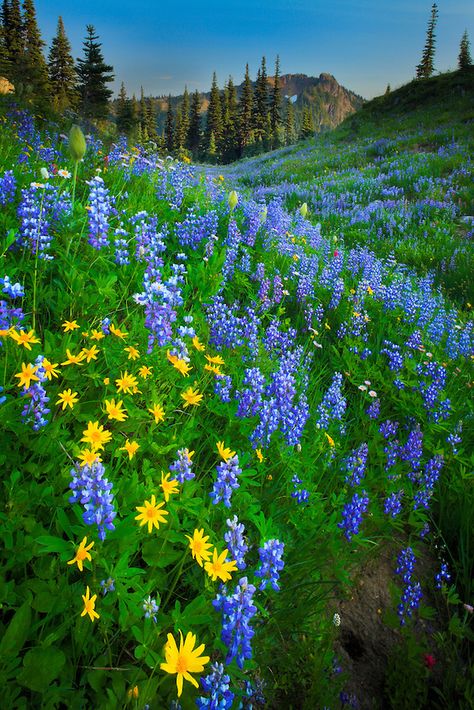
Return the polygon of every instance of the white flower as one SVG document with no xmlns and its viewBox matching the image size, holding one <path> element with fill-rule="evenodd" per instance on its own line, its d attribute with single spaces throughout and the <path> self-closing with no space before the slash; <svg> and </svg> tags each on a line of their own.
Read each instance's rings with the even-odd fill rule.
<svg viewBox="0 0 474 710">
<path fill-rule="evenodd" d="M 41 176 L 44 180 L 48 180 L 49 178 L 49 174 L 48 170 L 44 167 L 42 167 L 40 171 L 41 175 Z"/>
<path fill-rule="evenodd" d="M 377 393 L 373 390 L 370 390 L 368 393 L 370 397 L 374 398 L 377 397 Z"/>
<path fill-rule="evenodd" d="M 334 626 L 339 627 L 341 624 L 341 618 L 339 614 L 337 613 L 335 613 L 333 617 L 333 622 Z"/>
<path fill-rule="evenodd" d="M 71 178 L 71 174 L 68 170 L 64 169 L 60 169 L 59 171 L 58 169 L 58 175 L 66 179 Z"/>
<path fill-rule="evenodd" d="M 364 384 L 368 386 L 372 385 L 371 384 L 371 381 L 366 380 L 365 382 L 364 380 Z"/>
<path fill-rule="evenodd" d="M 364 385 L 359 385 L 358 388 L 361 391 L 367 391 L 367 387 Z"/>
</svg>

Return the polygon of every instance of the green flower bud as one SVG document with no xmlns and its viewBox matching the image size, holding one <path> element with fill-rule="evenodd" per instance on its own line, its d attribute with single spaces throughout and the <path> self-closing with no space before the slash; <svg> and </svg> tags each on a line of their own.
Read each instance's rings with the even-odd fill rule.
<svg viewBox="0 0 474 710">
<path fill-rule="evenodd" d="M 87 147 L 85 138 L 83 133 L 81 129 L 78 125 L 74 124 L 71 128 L 69 134 L 69 150 L 72 158 L 75 162 L 79 162 L 84 157 Z"/>
<path fill-rule="evenodd" d="M 308 212 L 308 207 L 306 202 L 302 204 L 299 211 L 303 218 L 305 218 Z"/>
<path fill-rule="evenodd" d="M 259 218 L 260 216 L 260 221 L 262 224 L 266 221 L 267 217 L 267 206 L 265 205 L 260 213 Z"/>
<path fill-rule="evenodd" d="M 231 212 L 233 211 L 238 203 L 238 196 L 235 190 L 231 191 L 228 198 L 228 202 Z"/>
</svg>

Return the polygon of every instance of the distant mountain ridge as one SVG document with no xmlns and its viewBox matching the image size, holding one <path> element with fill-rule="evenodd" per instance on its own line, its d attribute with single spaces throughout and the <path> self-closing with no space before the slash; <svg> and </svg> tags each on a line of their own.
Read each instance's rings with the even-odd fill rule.
<svg viewBox="0 0 474 710">
<path fill-rule="evenodd" d="M 285 74 L 280 77 L 280 86 L 283 97 L 294 98 L 295 118 L 298 125 L 303 107 L 308 105 L 312 110 L 314 125 L 318 131 L 333 129 L 351 114 L 359 110 L 366 101 L 361 96 L 339 84 L 335 77 L 328 73 L 321 73 L 319 77 L 309 76 L 305 74 Z M 163 129 L 168 102 L 168 97 L 163 95 L 151 98 L 156 112 L 159 129 Z M 207 111 L 211 91 L 200 93 L 201 99 L 201 110 L 204 115 Z M 174 110 L 182 102 L 183 94 L 171 97 L 171 102 Z M 236 87 L 239 100 L 244 85 L 243 82 Z M 273 87 L 274 77 L 268 77 L 268 84 Z"/>
</svg>

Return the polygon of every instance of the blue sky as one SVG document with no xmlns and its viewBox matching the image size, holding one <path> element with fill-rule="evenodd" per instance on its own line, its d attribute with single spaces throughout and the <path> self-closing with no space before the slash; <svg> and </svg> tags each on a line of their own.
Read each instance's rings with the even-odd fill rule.
<svg viewBox="0 0 474 710">
<path fill-rule="evenodd" d="M 62 15 L 75 57 L 81 56 L 86 23 L 94 25 L 102 43 L 105 60 L 114 66 L 116 90 L 124 80 L 128 93 L 139 93 L 142 84 L 146 95 L 180 94 L 186 84 L 189 90 L 208 90 L 215 69 L 220 87 L 230 74 L 238 84 L 242 79 L 247 61 L 254 79 L 262 55 L 266 56 L 269 69 L 273 68 L 276 55 L 280 55 L 282 73 L 303 73 L 317 76 L 322 72 L 330 72 L 343 85 L 367 98 L 383 93 L 388 82 L 394 88 L 412 79 L 423 49 L 432 0 L 243 0 L 176 0 L 136 0 L 35 0 L 38 18 L 43 37 L 48 46 L 56 30 L 58 16 Z M 474 55 L 474 0 L 438 0 L 439 14 L 435 66 L 440 72 L 456 68 L 460 36 L 467 29 Z"/>
</svg>

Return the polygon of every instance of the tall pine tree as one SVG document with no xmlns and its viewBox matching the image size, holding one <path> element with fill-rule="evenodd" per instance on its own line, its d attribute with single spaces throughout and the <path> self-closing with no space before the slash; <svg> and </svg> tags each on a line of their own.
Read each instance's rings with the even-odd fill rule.
<svg viewBox="0 0 474 710">
<path fill-rule="evenodd" d="M 246 147 L 253 142 L 253 127 L 252 123 L 253 119 L 253 88 L 249 73 L 249 68 L 247 63 L 240 104 L 239 129 L 239 156 L 241 157 Z"/>
<path fill-rule="evenodd" d="M 2 8 L 2 15 L 5 40 L 5 46 L 9 68 L 9 77 L 13 81 L 16 86 L 22 83 L 24 80 L 22 65 L 22 61 L 24 53 L 24 46 L 23 23 L 20 4 L 19 0 L 11 0 L 11 2 L 4 0 Z"/>
<path fill-rule="evenodd" d="M 84 57 L 79 59 L 77 71 L 79 79 L 79 90 L 81 98 L 81 111 L 84 116 L 93 119 L 106 119 L 108 114 L 108 102 L 114 92 L 106 86 L 114 79 L 112 66 L 105 64 L 100 44 L 93 25 L 86 25 L 87 36 L 83 44 Z"/>
<path fill-rule="evenodd" d="M 313 118 L 311 108 L 308 106 L 304 106 L 303 109 L 301 126 L 300 131 L 300 138 L 304 139 L 309 138 L 314 136 L 315 130 Z"/>
<path fill-rule="evenodd" d="M 269 121 L 268 120 L 269 115 L 268 108 L 268 79 L 266 69 L 266 60 L 263 56 L 260 69 L 258 71 L 255 89 L 254 102 L 254 129 L 256 141 L 263 145 L 268 136 Z"/>
<path fill-rule="evenodd" d="M 416 78 L 429 78 L 433 73 L 434 69 L 435 35 L 435 31 L 438 15 L 437 3 L 433 3 L 431 10 L 431 16 L 428 25 L 425 45 L 421 61 L 416 70 Z"/>
<path fill-rule="evenodd" d="M 238 156 L 239 119 L 236 89 L 231 76 L 229 79 L 224 91 L 223 114 L 223 129 L 221 141 L 221 151 L 223 162 L 227 163 L 235 160 Z"/>
<path fill-rule="evenodd" d="M 464 31 L 460 44 L 460 49 L 458 59 L 458 66 L 460 70 L 466 69 L 472 66 L 472 59 L 470 53 L 470 45 L 467 30 Z"/>
<path fill-rule="evenodd" d="M 156 112 L 151 97 L 146 99 L 145 120 L 145 126 L 148 139 L 156 143 L 158 139 L 157 128 L 156 116 Z"/>
<path fill-rule="evenodd" d="M 45 45 L 42 39 L 38 25 L 33 0 L 24 0 L 24 22 L 23 26 L 24 50 L 21 61 L 22 70 L 26 78 L 27 86 L 27 96 L 38 104 L 47 105 L 49 97 L 49 86 L 47 65 L 43 53 L 43 49 Z"/>
<path fill-rule="evenodd" d="M 118 97 L 117 112 L 116 122 L 118 131 L 127 135 L 131 134 L 135 127 L 136 121 L 136 100 L 134 96 L 132 100 L 128 98 L 124 83 L 122 82 Z"/>
<path fill-rule="evenodd" d="M 272 89 L 270 107 L 271 133 L 271 147 L 274 148 L 280 144 L 280 133 L 279 131 L 281 123 L 281 99 L 280 76 L 280 69 L 279 56 L 276 57 L 274 83 Z"/>
<path fill-rule="evenodd" d="M 198 157 L 200 148 L 202 128 L 201 127 L 201 99 L 198 91 L 196 90 L 193 95 L 191 104 L 190 115 L 189 129 L 187 141 L 187 147 L 192 153 L 195 159 Z"/>
<path fill-rule="evenodd" d="M 207 114 L 207 119 L 205 137 L 205 146 L 210 154 L 211 144 L 211 136 L 213 139 L 212 154 L 212 158 L 215 159 L 218 153 L 218 148 L 220 144 L 222 135 L 222 109 L 220 92 L 217 83 L 216 73 L 214 71 Z"/>
<path fill-rule="evenodd" d="M 53 105 L 55 110 L 62 113 L 65 109 L 73 109 L 78 105 L 79 97 L 76 87 L 77 77 L 71 52 L 71 47 L 68 39 L 66 35 L 62 17 L 59 16 L 56 35 L 53 39 L 48 58 L 48 67 L 50 88 Z"/>
<path fill-rule="evenodd" d="M 174 145 L 174 119 L 172 106 L 171 99 L 171 95 L 169 95 L 168 100 L 168 105 L 164 131 L 165 135 L 165 143 L 166 149 L 170 155 L 173 153 Z"/>
<path fill-rule="evenodd" d="M 295 125 L 295 119 L 293 102 L 289 99 L 286 106 L 285 127 L 285 145 L 291 145 L 296 141 L 297 137 Z"/>
</svg>

